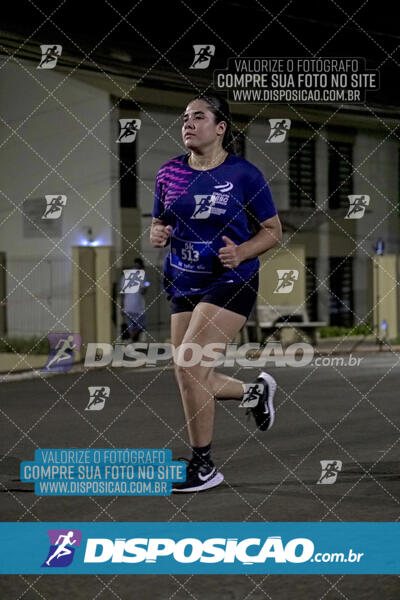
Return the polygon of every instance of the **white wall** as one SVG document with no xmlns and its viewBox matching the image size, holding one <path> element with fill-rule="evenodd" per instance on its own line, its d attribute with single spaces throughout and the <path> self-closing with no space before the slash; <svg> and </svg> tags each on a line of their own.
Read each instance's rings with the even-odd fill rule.
<svg viewBox="0 0 400 600">
<path fill-rule="evenodd" d="M 6 252 L 10 272 L 8 276 L 8 311 L 9 333 L 40 332 L 65 330 L 71 326 L 71 264 L 71 246 L 80 244 L 84 236 L 83 226 L 92 226 L 94 237 L 104 244 L 112 244 L 111 233 L 112 214 L 111 207 L 111 166 L 117 159 L 112 154 L 117 155 L 110 142 L 110 99 L 108 94 L 56 70 L 37 70 L 35 64 L 19 60 L 9 62 L 0 69 L 0 113 L 6 124 L 1 122 L 0 172 L 3 192 L 0 197 L 0 250 Z M 23 235 L 24 216 L 21 211 L 26 198 L 43 198 L 47 194 L 65 194 L 68 200 L 62 216 L 62 237 L 48 239 L 45 235 L 30 238 Z M 62 261 L 62 280 L 57 283 L 57 295 L 61 294 L 64 299 L 50 305 L 47 292 L 44 305 L 35 299 L 39 291 L 34 292 L 33 296 L 28 292 L 37 289 L 37 280 L 46 279 L 45 271 L 38 275 L 45 261 Z M 22 311 L 32 326 L 21 326 Z M 17 283 L 30 271 L 24 282 L 27 289 Z M 47 225 L 37 221 L 37 226 L 44 230 Z M 93 134 L 87 132 L 93 127 Z"/>
</svg>

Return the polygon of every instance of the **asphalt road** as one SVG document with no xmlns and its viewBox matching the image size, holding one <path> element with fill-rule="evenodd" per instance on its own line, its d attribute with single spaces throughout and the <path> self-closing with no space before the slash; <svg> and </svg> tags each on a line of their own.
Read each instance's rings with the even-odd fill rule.
<svg viewBox="0 0 400 600">
<path fill-rule="evenodd" d="M 269 369 L 278 382 L 276 423 L 269 433 L 258 432 L 235 401 L 219 402 L 217 408 L 213 456 L 225 477 L 225 484 L 207 493 L 164 497 L 38 497 L 33 494 L 33 485 L 18 481 L 20 460 L 32 460 L 36 448 L 171 448 L 174 457 L 189 456 L 181 407 L 171 369 L 89 369 L 81 373 L 3 384 L 0 417 L 2 427 L 0 468 L 2 521 L 346 521 L 396 521 L 400 516 L 399 415 L 399 358 L 389 353 L 364 356 L 359 366 L 286 368 Z M 372 599 L 391 600 L 400 597 L 400 578 L 393 576 L 320 576 L 248 575 L 64 576 L 4 576 L 0 578 L 1 598 L 75 598 L 181 600 L 187 599 L 252 600 Z M 102 411 L 84 411 L 89 399 L 88 386 L 109 386 L 112 391 Z M 321 473 L 320 460 L 342 460 L 342 469 L 333 485 L 316 485 Z M 234 367 L 222 371 L 251 382 L 257 370 Z"/>
</svg>

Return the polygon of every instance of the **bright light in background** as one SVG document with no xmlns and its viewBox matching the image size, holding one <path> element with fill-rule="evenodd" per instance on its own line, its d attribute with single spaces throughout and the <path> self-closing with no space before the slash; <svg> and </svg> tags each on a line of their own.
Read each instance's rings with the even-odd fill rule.
<svg viewBox="0 0 400 600">
<path fill-rule="evenodd" d="M 84 226 L 83 229 L 85 236 L 80 239 L 80 244 L 78 245 L 85 246 L 101 246 L 102 244 L 102 240 L 100 239 L 94 239 L 93 232 L 93 230 L 91 226 Z"/>
<path fill-rule="evenodd" d="M 81 238 L 80 241 L 79 245 L 82 246 L 93 246 L 91 247 L 97 246 L 101 246 L 102 244 L 101 240 L 97 240 L 89 241 L 89 240 L 85 238 Z"/>
</svg>

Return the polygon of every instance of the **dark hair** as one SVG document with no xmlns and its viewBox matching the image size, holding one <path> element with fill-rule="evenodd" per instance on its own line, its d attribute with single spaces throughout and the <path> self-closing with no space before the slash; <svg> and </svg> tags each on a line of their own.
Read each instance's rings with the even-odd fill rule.
<svg viewBox="0 0 400 600">
<path fill-rule="evenodd" d="M 206 102 L 210 110 L 214 115 L 216 124 L 222 121 L 226 121 L 226 128 L 222 142 L 222 147 L 229 152 L 234 153 L 234 142 L 233 138 L 230 108 L 226 98 L 216 93 L 212 92 L 210 93 L 200 94 L 193 99 L 196 100 L 202 100 Z"/>
</svg>

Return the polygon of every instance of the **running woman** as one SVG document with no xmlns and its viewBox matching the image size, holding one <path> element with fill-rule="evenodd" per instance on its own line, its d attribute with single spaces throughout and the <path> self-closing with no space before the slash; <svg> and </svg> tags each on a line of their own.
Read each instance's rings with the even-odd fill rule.
<svg viewBox="0 0 400 600">
<path fill-rule="evenodd" d="M 184 344 L 193 343 L 203 347 L 209 343 L 231 343 L 245 324 L 256 300 L 258 285 L 259 256 L 277 244 L 281 238 L 281 225 L 267 184 L 260 170 L 246 160 L 230 152 L 233 143 L 229 104 L 217 95 L 203 95 L 192 100 L 185 110 L 181 136 L 188 152 L 171 159 L 160 168 L 156 178 L 154 207 L 150 238 L 153 247 L 162 248 L 170 243 L 170 251 L 165 257 L 163 286 L 171 305 L 171 340 L 175 349 Z M 215 487 L 223 481 L 223 474 L 216 469 L 211 459 L 215 406 L 215 399 L 237 399 L 252 412 L 258 428 L 265 431 L 272 426 L 274 419 L 273 398 L 277 384 L 269 374 L 262 372 L 256 382 L 246 383 L 215 371 L 213 366 L 196 365 L 183 367 L 177 351 L 174 362 L 175 373 L 182 399 L 192 453 L 188 466 L 186 481 L 173 484 L 173 492 L 195 492 Z"/>
</svg>

